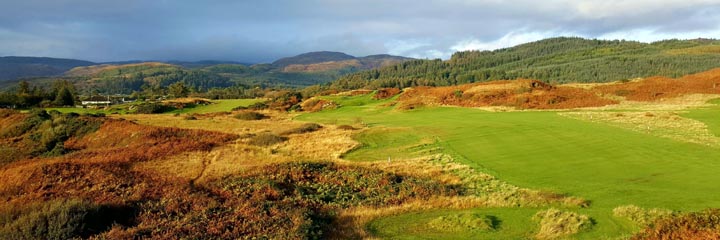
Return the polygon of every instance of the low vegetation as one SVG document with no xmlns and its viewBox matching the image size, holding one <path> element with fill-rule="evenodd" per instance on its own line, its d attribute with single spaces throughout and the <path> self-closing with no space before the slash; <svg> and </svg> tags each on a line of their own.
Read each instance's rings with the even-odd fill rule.
<svg viewBox="0 0 720 240">
<path fill-rule="evenodd" d="M 266 133 L 261 133 L 251 137 L 248 143 L 252 145 L 261 146 L 270 146 L 284 142 L 288 140 L 288 138 L 283 136 L 275 135 L 277 134 L 270 133 L 264 132 Z"/>
<path fill-rule="evenodd" d="M 243 111 L 245 112 L 241 112 L 234 115 L 234 118 L 241 120 L 261 120 L 266 118 L 269 117 L 265 115 L 257 112 L 251 111 Z"/>
<path fill-rule="evenodd" d="M 613 215 L 617 217 L 622 217 L 626 218 L 642 227 L 648 226 L 657 220 L 663 218 L 673 216 L 673 212 L 671 210 L 655 208 L 650 209 L 646 209 L 633 205 L 627 205 L 625 206 L 620 206 L 614 209 L 613 210 Z"/>
<path fill-rule="evenodd" d="M 313 132 L 318 130 L 322 128 L 322 126 L 316 123 L 306 123 L 296 128 L 288 130 L 280 134 L 282 135 L 299 134 Z"/>
<path fill-rule="evenodd" d="M 587 215 L 583 215 L 567 211 L 563 211 L 552 208 L 550 209 L 538 212 L 533 218 L 540 223 L 540 228 L 536 235 L 537 238 L 542 239 L 555 239 L 575 234 L 589 229 L 593 226 L 593 222 Z"/>
<path fill-rule="evenodd" d="M 633 240 L 668 239 L 679 240 L 702 239 L 720 239 L 720 210 L 716 209 L 709 209 L 704 211 L 688 213 L 675 216 L 665 217 L 659 219 L 639 233 L 632 237 Z"/>
<path fill-rule="evenodd" d="M 440 232 L 449 232 L 472 231 L 493 231 L 499 224 L 498 219 L 492 216 L 468 213 L 463 213 L 447 216 L 442 216 L 428 222 L 428 227 Z"/>
</svg>

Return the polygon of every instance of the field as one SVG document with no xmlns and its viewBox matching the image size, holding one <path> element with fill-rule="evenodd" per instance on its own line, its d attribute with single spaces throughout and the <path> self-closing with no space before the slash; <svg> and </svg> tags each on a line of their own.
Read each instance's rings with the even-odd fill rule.
<svg viewBox="0 0 720 240">
<path fill-rule="evenodd" d="M 222 99 L 220 100 L 212 100 L 212 104 L 202 105 L 181 109 L 176 109 L 167 113 L 174 114 L 200 114 L 218 112 L 228 112 L 239 106 L 247 106 L 263 100 L 257 99 Z M 103 114 L 126 114 L 131 112 L 127 109 L 134 104 L 122 104 L 120 105 L 114 105 L 108 108 L 100 108 L 96 109 L 86 108 L 46 108 L 47 111 L 55 110 L 64 113 L 94 114 L 102 113 Z"/>
<path fill-rule="evenodd" d="M 443 152 L 481 172 L 487 173 L 511 184 L 527 188 L 544 190 L 581 197 L 591 201 L 590 207 L 572 210 L 589 216 L 596 222 L 592 228 L 575 236 L 580 239 L 616 238 L 632 234 L 638 227 L 625 219 L 613 216 L 612 210 L 617 207 L 631 204 L 649 208 L 662 208 L 680 211 L 695 211 L 720 206 L 720 200 L 716 196 L 720 186 L 712 183 L 720 181 L 716 171 L 720 164 L 720 151 L 716 148 L 676 140 L 600 122 L 585 121 L 562 116 L 562 112 L 542 111 L 490 112 L 484 110 L 452 107 L 431 107 L 408 111 L 397 111 L 388 106 L 390 99 L 360 106 L 352 104 L 332 110 L 298 116 L 298 120 L 343 124 L 361 122 L 371 127 L 371 131 L 355 135 L 364 146 L 346 155 L 347 159 L 355 161 L 380 161 L 437 147 Z M 414 213 L 376 220 L 370 224 L 370 230 L 383 237 L 409 239 L 433 237 L 432 230 L 418 226 L 417 219 L 428 219 L 443 212 Z M 511 208 L 466 211 L 486 211 L 498 217 L 503 223 L 497 231 L 475 233 L 472 238 L 530 238 L 536 230 L 526 227 L 518 230 L 519 225 L 527 225 L 516 216 L 531 217 L 537 209 Z M 716 136 L 720 119 L 716 105 L 685 111 L 682 116 L 705 122 Z M 364 96 L 344 98 L 351 104 Z M 446 237 L 471 237 L 459 235 L 442 235 Z M 633 110 L 614 109 L 610 112 Z M 379 134 L 372 134 L 373 128 Z"/>
<path fill-rule="evenodd" d="M 453 87 L 367 90 L 316 97 L 305 101 L 306 111 L 287 111 L 269 106 L 291 106 L 268 97 L 267 109 L 235 109 L 264 100 L 233 100 L 173 99 L 162 103 L 183 109 L 157 114 L 136 114 L 115 109 L 90 110 L 73 108 L 20 111 L 0 110 L 0 174 L 0 198 L 7 199 L 7 204 L 0 207 L 0 238 L 40 238 L 90 236 L 102 239 L 226 238 L 431 239 L 623 239 L 661 232 L 651 229 L 663 220 L 675 235 L 694 231 L 701 225 L 695 216 L 683 215 L 691 224 L 680 230 L 672 221 L 683 214 L 720 207 L 718 168 L 720 164 L 720 94 L 716 88 L 707 89 L 715 76 L 699 74 L 676 80 L 655 78 L 649 81 L 575 86 L 554 86 L 531 80 L 491 82 Z M 63 223 L 61 217 L 68 215 L 81 222 L 107 213 L 102 211 L 129 211 L 92 228 Z M 708 224 L 713 229 L 690 236 L 720 237 L 716 223 Z M 52 225 L 53 233 L 33 231 L 44 224 Z M 59 112 L 104 113 L 109 115 L 65 114 Z M 710 212 L 711 223 L 720 212 Z M 82 212 L 64 213 L 72 208 Z"/>
</svg>

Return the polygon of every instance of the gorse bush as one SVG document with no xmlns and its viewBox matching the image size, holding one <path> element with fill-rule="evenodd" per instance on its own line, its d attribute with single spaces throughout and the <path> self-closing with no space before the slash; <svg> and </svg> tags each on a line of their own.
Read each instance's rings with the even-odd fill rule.
<svg viewBox="0 0 720 240">
<path fill-rule="evenodd" d="M 100 206 L 82 201 L 74 200 L 55 200 L 46 203 L 30 205 L 17 208 L 7 209 L 2 209 L 0 213 L 0 238 L 5 239 L 60 239 L 83 238 L 108 230 L 113 223 L 128 223 L 128 218 L 132 218 L 132 212 L 127 209 L 119 209 Z"/>
<path fill-rule="evenodd" d="M 287 137 L 281 136 L 276 135 L 271 133 L 261 133 L 259 134 L 251 137 L 249 143 L 250 144 L 258 146 L 269 146 L 283 142 L 287 141 L 288 139 Z"/>
<path fill-rule="evenodd" d="M 248 112 L 241 112 L 237 114 L 234 116 L 236 119 L 245 120 L 261 120 L 267 118 L 267 116 L 263 114 L 251 111 L 246 111 Z"/>
<path fill-rule="evenodd" d="M 25 118 L 0 130 L 0 138 L 15 138 L 16 140 L 4 147 L 16 152 L 11 156 L 4 155 L 0 156 L 0 162 L 10 162 L 18 158 L 25 157 L 50 156 L 57 156 L 69 152 L 65 147 L 64 142 L 73 137 L 80 137 L 86 134 L 97 131 L 104 121 L 102 118 L 83 116 L 73 113 L 63 114 L 56 111 L 47 112 L 43 110 L 33 110 L 23 117 Z"/>
<path fill-rule="evenodd" d="M 137 106 L 135 110 L 135 113 L 140 114 L 155 114 L 167 112 L 174 110 L 175 110 L 175 108 L 171 106 L 164 105 L 159 103 L 145 103 Z"/>
<path fill-rule="evenodd" d="M 322 128 L 322 126 L 318 124 L 314 123 L 305 123 L 299 127 L 292 129 L 291 129 L 280 134 L 282 135 L 299 134 L 317 131 L 318 130 Z"/>
</svg>

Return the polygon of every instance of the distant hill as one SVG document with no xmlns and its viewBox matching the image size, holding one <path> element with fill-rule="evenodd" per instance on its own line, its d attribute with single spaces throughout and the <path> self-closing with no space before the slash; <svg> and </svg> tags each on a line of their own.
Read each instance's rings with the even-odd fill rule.
<svg viewBox="0 0 720 240">
<path fill-rule="evenodd" d="M 685 40 L 668 40 L 650 43 L 616 40 L 612 41 L 562 37 L 553 38 L 492 51 L 473 51 L 457 52 L 448 61 L 436 60 L 420 60 L 406 61 L 401 64 L 350 74 L 332 83 L 332 88 L 343 89 L 393 87 L 406 87 L 423 85 L 430 86 L 442 86 L 494 80 L 528 78 L 554 83 L 585 82 L 606 82 L 652 76 L 677 77 L 720 67 L 720 40 L 705 39 Z"/>
<path fill-rule="evenodd" d="M 284 72 L 319 72 L 334 71 L 349 68 L 353 71 L 360 70 L 366 70 L 395 64 L 410 60 L 410 58 L 388 55 L 373 55 L 365 57 L 355 57 L 344 53 L 338 52 L 320 51 L 322 52 L 313 52 L 302 54 L 292 57 L 282 58 L 272 63 L 271 66 Z"/>
<path fill-rule="evenodd" d="M 247 85 L 258 86 L 302 87 L 330 82 L 345 75 L 360 71 L 398 64 L 412 59 L 403 57 L 388 55 L 374 55 L 363 57 L 355 57 L 344 53 L 323 51 L 324 52 L 313 52 L 302 54 L 292 57 L 282 58 L 270 64 L 259 64 L 248 66 L 233 64 L 226 64 L 210 66 L 202 69 L 231 78 L 235 82 Z"/>
<path fill-rule="evenodd" d="M 39 77 L 56 76 L 61 75 L 66 71 L 79 66 L 87 66 L 97 64 L 92 62 L 80 60 L 40 57 L 20 57 L 10 56 L 8 57 L 0 57 L 0 81 L 4 81 L 13 80 L 21 78 Z"/>
<path fill-rule="evenodd" d="M 25 76 L 42 76 L 63 77 L 75 83 L 80 89 L 108 93 L 129 93 L 133 91 L 140 91 L 143 86 L 165 87 L 176 82 L 181 82 L 202 91 L 236 85 L 266 87 L 296 88 L 326 83 L 355 72 L 400 63 L 411 59 L 388 55 L 376 55 L 359 58 L 342 53 L 332 52 L 314 52 L 281 59 L 271 64 L 258 64 L 252 65 L 229 61 L 199 61 L 195 62 L 177 61 L 151 62 L 143 61 L 134 61 L 112 62 L 97 64 L 85 61 L 79 61 L 82 65 L 65 64 L 63 69 L 58 67 L 44 69 L 40 65 L 29 68 Z M 44 78 L 26 79 L 39 85 L 49 85 L 53 79 Z M 10 78 L 16 80 L 7 80 L 1 87 L 16 86 L 18 79 Z"/>
</svg>

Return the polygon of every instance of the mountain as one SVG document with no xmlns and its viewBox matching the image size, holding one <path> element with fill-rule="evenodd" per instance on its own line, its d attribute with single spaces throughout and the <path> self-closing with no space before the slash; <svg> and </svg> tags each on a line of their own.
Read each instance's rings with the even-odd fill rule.
<svg viewBox="0 0 720 240">
<path fill-rule="evenodd" d="M 387 55 L 375 55 L 359 58 L 342 53 L 334 52 L 314 52 L 291 57 L 280 59 L 271 64 L 258 64 L 252 65 L 229 61 L 215 61 L 211 60 L 194 62 L 180 61 L 160 61 L 156 62 L 136 61 L 111 62 L 99 64 L 81 61 L 82 65 L 67 64 L 62 68 L 56 67 L 46 71 L 35 65 L 28 73 L 36 73 L 31 76 L 61 76 L 74 83 L 83 90 L 94 91 L 105 93 L 129 93 L 133 91 L 140 91 L 142 86 L 165 87 L 176 82 L 181 82 L 202 91 L 236 85 L 266 87 L 291 88 L 296 88 L 326 83 L 355 72 L 399 63 L 410 60 L 409 58 Z M 51 84 L 53 79 L 48 78 L 26 79 L 38 85 L 45 86 Z M 18 80 L 0 83 L 0 87 L 16 86 Z"/>
<path fill-rule="evenodd" d="M 410 58 L 388 55 L 374 55 L 363 57 L 355 57 L 344 53 L 336 52 L 323 51 L 306 53 L 295 56 L 280 59 L 270 64 L 259 64 L 248 66 L 233 64 L 226 64 L 210 66 L 202 69 L 231 78 L 235 82 L 253 86 L 294 87 L 302 87 L 330 82 L 345 75 L 360 71 L 397 64 L 411 60 Z"/>
<path fill-rule="evenodd" d="M 0 81 L 15 80 L 13 79 L 36 77 L 57 76 L 62 74 L 66 71 L 79 66 L 85 66 L 94 65 L 95 63 L 87 61 L 71 59 L 52 58 L 44 57 L 23 57 L 10 56 L 6 57 L 0 57 Z"/>
<path fill-rule="evenodd" d="M 493 51 L 473 51 L 457 52 L 448 60 L 419 60 L 407 61 L 400 64 L 356 73 L 345 76 L 332 83 L 332 88 L 344 89 L 391 87 L 404 87 L 424 85 L 441 86 L 494 80 L 527 78 L 556 83 L 583 82 L 607 82 L 654 76 L 677 77 L 720 67 L 720 40 L 705 39 L 683 40 L 669 40 L 647 43 L 619 40 L 602 40 L 562 37 L 547 39 Z"/>
</svg>

